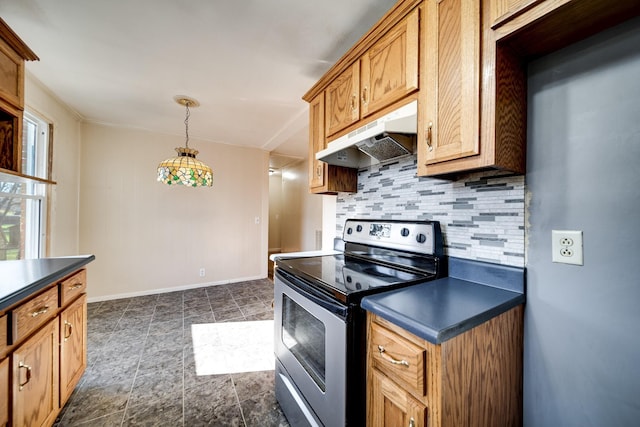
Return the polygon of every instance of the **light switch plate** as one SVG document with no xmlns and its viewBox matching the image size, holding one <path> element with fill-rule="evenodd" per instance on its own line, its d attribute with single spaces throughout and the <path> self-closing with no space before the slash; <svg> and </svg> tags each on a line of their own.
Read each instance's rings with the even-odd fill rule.
<svg viewBox="0 0 640 427">
<path fill-rule="evenodd" d="M 583 250 L 582 231 L 570 230 L 552 230 L 552 262 L 578 265 L 583 265 Z"/>
</svg>

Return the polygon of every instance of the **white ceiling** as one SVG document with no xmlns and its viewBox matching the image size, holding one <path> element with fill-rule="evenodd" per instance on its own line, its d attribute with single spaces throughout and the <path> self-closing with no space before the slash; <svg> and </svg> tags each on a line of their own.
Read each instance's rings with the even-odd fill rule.
<svg viewBox="0 0 640 427">
<path fill-rule="evenodd" d="M 140 129 L 184 136 L 184 108 L 173 101 L 175 95 L 187 95 L 198 100 L 202 106 L 192 110 L 189 125 L 189 137 L 201 140 L 262 148 L 286 156 L 305 157 L 307 148 L 307 104 L 300 98 L 396 1 L 390 0 L 0 0 L 0 16 L 39 57 L 40 61 L 27 63 L 27 70 L 86 121 Z"/>
</svg>

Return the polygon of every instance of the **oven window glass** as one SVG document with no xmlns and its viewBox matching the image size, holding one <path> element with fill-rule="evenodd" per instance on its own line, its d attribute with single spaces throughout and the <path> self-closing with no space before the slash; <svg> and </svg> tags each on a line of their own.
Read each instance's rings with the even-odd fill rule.
<svg viewBox="0 0 640 427">
<path fill-rule="evenodd" d="M 308 373 L 313 379 L 321 390 L 325 392 L 325 327 L 323 323 L 286 295 L 283 295 L 282 322 L 282 341 Z"/>
</svg>

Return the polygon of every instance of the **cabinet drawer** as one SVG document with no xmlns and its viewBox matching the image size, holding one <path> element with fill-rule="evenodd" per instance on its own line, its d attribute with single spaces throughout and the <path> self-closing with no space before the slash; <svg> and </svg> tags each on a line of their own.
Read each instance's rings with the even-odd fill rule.
<svg viewBox="0 0 640 427">
<path fill-rule="evenodd" d="M 60 283 L 60 304 L 62 308 L 78 296 L 86 292 L 86 270 L 83 269 L 77 273 L 70 277 Z"/>
<path fill-rule="evenodd" d="M 403 384 L 409 390 L 415 393 L 419 396 L 424 396 L 426 393 L 425 381 L 426 357 L 426 350 L 418 346 L 392 331 L 391 331 L 376 323 L 371 323 L 371 332 L 369 350 L 373 366 L 390 377 Z"/>
<path fill-rule="evenodd" d="M 12 311 L 12 344 L 20 341 L 56 315 L 58 306 L 58 287 L 53 287 L 45 292 L 32 298 Z"/>
</svg>

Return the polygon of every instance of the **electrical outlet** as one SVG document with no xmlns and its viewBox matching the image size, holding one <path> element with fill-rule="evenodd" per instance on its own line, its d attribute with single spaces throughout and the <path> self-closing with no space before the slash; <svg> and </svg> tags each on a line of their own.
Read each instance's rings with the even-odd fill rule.
<svg viewBox="0 0 640 427">
<path fill-rule="evenodd" d="M 205 268 L 200 268 L 199 272 L 199 276 L 201 277 L 205 277 Z"/>
<path fill-rule="evenodd" d="M 558 263 L 562 263 L 578 265 L 583 265 L 583 252 L 582 231 L 566 230 L 552 230 L 552 261 Z"/>
</svg>

